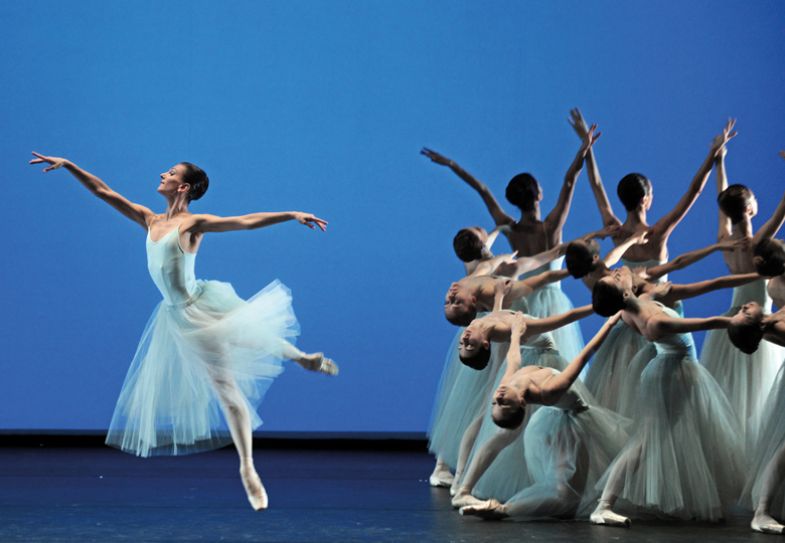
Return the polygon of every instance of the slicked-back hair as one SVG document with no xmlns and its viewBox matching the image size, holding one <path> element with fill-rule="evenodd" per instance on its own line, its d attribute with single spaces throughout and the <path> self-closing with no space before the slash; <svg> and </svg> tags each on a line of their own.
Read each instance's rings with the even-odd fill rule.
<svg viewBox="0 0 785 543">
<path fill-rule="evenodd" d="M 179 162 L 186 168 L 182 179 L 185 183 L 189 184 L 190 188 L 187 196 L 188 202 L 197 200 L 205 194 L 209 185 L 209 179 L 206 173 L 199 167 L 189 162 Z"/>
<path fill-rule="evenodd" d="M 480 239 L 476 232 L 469 228 L 465 228 L 458 231 L 453 240 L 453 247 L 458 258 L 464 262 L 470 262 L 482 258 L 484 246 L 484 244 Z"/>
<path fill-rule="evenodd" d="M 782 241 L 769 238 L 761 240 L 753 249 L 755 258 L 755 267 L 758 274 L 765 277 L 774 277 L 785 273 L 785 248 Z"/>
<path fill-rule="evenodd" d="M 480 348 L 476 350 L 472 356 L 465 357 L 459 353 L 459 357 L 462 363 L 467 366 L 478 371 L 486 368 L 489 363 L 491 355 L 491 349 L 480 345 Z"/>
<path fill-rule="evenodd" d="M 732 224 L 736 224 L 745 218 L 747 208 L 751 203 L 754 196 L 751 190 L 743 184 L 731 184 L 717 196 L 717 201 L 719 206 L 722 211 L 730 220 Z"/>
<path fill-rule="evenodd" d="M 738 324 L 732 323 L 727 329 L 728 335 L 730 340 L 734 346 L 746 354 L 751 354 L 758 350 L 759 345 L 763 338 L 763 331 L 759 322 Z"/>
<path fill-rule="evenodd" d="M 592 305 L 594 312 L 601 316 L 608 317 L 612 316 L 625 308 L 624 294 L 621 288 L 609 281 L 599 280 L 595 284 L 592 290 Z"/>
<path fill-rule="evenodd" d="M 617 194 L 622 203 L 627 211 L 634 211 L 640 204 L 644 197 L 651 193 L 651 182 L 643 174 L 637 173 L 631 173 L 624 176 L 619 182 L 617 186 Z"/>
<path fill-rule="evenodd" d="M 522 211 L 534 211 L 539 194 L 540 190 L 539 184 L 533 175 L 529 173 L 521 173 L 516 175 L 509 181 L 505 191 L 505 195 L 507 200 Z"/>
<path fill-rule="evenodd" d="M 565 254 L 565 264 L 568 271 L 573 278 L 582 278 L 594 270 L 597 265 L 594 259 L 595 253 L 592 249 L 589 244 L 583 241 L 573 241 L 568 244 Z"/>
<path fill-rule="evenodd" d="M 476 309 L 470 308 L 464 311 L 457 311 L 453 309 L 449 310 L 445 309 L 445 316 L 450 323 L 459 326 L 467 326 L 476 318 Z"/>
<path fill-rule="evenodd" d="M 517 409 L 504 409 L 498 414 L 494 411 L 492 418 L 495 424 L 500 427 L 506 429 L 515 429 L 521 426 L 525 417 L 525 408 L 522 406 L 518 406 Z"/>
</svg>

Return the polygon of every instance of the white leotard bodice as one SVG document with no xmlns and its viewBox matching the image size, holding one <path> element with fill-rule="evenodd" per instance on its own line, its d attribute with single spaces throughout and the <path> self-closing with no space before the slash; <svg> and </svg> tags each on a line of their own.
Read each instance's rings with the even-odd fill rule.
<svg viewBox="0 0 785 543">
<path fill-rule="evenodd" d="M 689 355 L 694 352 L 694 341 L 691 333 L 677 333 L 664 336 L 654 342 L 657 354 L 670 354 Z M 678 312 L 658 302 L 656 302 L 669 317 L 681 318 Z"/>
<path fill-rule="evenodd" d="M 183 251 L 179 242 L 179 227 L 175 227 L 158 241 L 152 241 L 148 230 L 146 246 L 148 270 L 153 281 L 161 293 L 165 302 L 170 305 L 180 305 L 189 303 L 198 292 L 198 288 L 194 272 L 196 254 Z"/>
</svg>

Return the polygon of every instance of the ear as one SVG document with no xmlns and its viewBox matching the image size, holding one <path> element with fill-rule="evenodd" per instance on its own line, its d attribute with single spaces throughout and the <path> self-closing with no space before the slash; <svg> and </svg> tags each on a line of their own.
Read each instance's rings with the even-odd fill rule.
<svg viewBox="0 0 785 543">
<path fill-rule="evenodd" d="M 471 301 L 473 305 L 476 305 L 477 301 L 477 297 L 474 295 L 471 296 Z"/>
<path fill-rule="evenodd" d="M 486 339 L 485 338 L 482 342 L 482 345 L 484 349 L 490 349 L 490 342 Z"/>
<path fill-rule="evenodd" d="M 592 258 L 592 262 L 593 264 L 597 263 L 600 259 L 600 255 L 595 253 Z"/>
<path fill-rule="evenodd" d="M 178 187 L 177 191 L 183 193 L 187 193 L 190 191 L 191 187 L 189 184 L 185 183 L 181 183 Z"/>
</svg>

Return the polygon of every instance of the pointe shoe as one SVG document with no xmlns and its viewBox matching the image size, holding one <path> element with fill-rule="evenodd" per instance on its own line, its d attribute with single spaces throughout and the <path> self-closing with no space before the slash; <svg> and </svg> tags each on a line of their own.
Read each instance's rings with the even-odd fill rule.
<svg viewBox="0 0 785 543">
<path fill-rule="evenodd" d="M 478 499 L 470 494 L 456 494 L 451 501 L 452 508 L 460 509 L 469 506 L 477 506 L 487 502 Z"/>
<path fill-rule="evenodd" d="M 447 472 L 439 471 L 431 474 L 429 478 L 429 482 L 430 486 L 437 488 L 449 488 L 453 481 L 453 477 L 451 473 Z"/>
<path fill-rule="evenodd" d="M 631 527 L 631 523 L 630 519 L 621 515 L 615 513 L 609 509 L 603 509 L 601 510 L 597 509 L 590 516 L 590 522 L 596 525 L 600 525 L 629 528 Z"/>
<path fill-rule="evenodd" d="M 339 372 L 338 365 L 331 359 L 326 357 L 322 352 L 307 356 L 314 356 L 314 358 L 308 358 L 299 361 L 300 365 L 307 370 L 325 374 L 325 375 L 336 376 Z"/>
<path fill-rule="evenodd" d="M 489 499 L 489 500 L 462 507 L 459 512 L 463 516 L 476 516 L 488 520 L 500 520 L 509 516 L 503 511 L 501 503 L 494 499 Z"/>
<path fill-rule="evenodd" d="M 782 535 L 785 531 L 785 526 L 766 514 L 766 516 L 754 517 L 751 523 L 751 528 L 754 532 Z"/>
<path fill-rule="evenodd" d="M 268 508 L 269 502 L 268 496 L 259 476 L 254 470 L 252 473 L 244 474 L 242 469 L 241 472 L 241 479 L 250 504 L 255 511 L 263 510 Z"/>
</svg>

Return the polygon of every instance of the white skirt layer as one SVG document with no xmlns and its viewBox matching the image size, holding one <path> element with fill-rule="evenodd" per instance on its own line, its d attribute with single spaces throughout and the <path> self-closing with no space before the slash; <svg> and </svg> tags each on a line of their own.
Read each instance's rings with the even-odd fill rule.
<svg viewBox="0 0 785 543">
<path fill-rule="evenodd" d="M 771 460 L 785 445 L 785 379 L 785 367 L 781 367 L 765 404 L 758 438 L 755 442 L 750 455 L 749 474 L 742 497 L 741 503 L 746 507 L 752 509 L 757 505 L 761 495 L 764 471 Z M 781 480 L 777 484 L 771 498 L 768 512 L 778 519 L 785 518 L 785 481 Z"/>
<path fill-rule="evenodd" d="M 198 281 L 198 293 L 186 304 L 176 305 L 158 304 L 147 324 L 121 390 L 105 443 L 139 456 L 188 454 L 220 447 L 232 441 L 222 413 L 219 391 L 231 395 L 233 400 L 246 403 L 254 429 L 262 423 L 256 409 L 274 378 L 280 374 L 285 350 L 300 332 L 293 310 L 289 289 L 276 280 L 247 301 L 240 299 L 230 284 L 216 281 Z"/>
<path fill-rule="evenodd" d="M 717 520 L 723 516 L 724 508 L 734 502 L 740 491 L 744 476 L 743 453 L 736 417 L 722 390 L 711 376 L 692 356 L 681 353 L 660 353 L 650 361 L 641 375 L 635 418 L 637 429 L 608 471 L 598 487 L 602 487 L 618 462 L 639 455 L 639 462 L 626 462 L 622 470 L 623 488 L 619 496 L 622 507 L 626 504 L 656 513 L 688 519 Z"/>
</svg>

